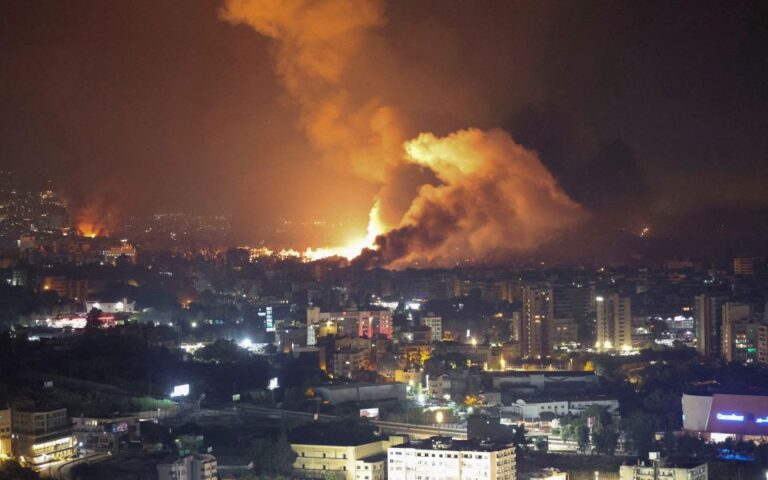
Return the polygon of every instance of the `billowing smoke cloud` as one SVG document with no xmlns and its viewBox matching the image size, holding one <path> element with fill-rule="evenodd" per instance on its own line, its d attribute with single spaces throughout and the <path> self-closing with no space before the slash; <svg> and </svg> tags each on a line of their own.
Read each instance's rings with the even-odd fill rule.
<svg viewBox="0 0 768 480">
<path fill-rule="evenodd" d="M 361 178 L 381 184 L 385 183 L 391 167 L 398 163 L 401 156 L 404 138 L 395 110 L 373 96 L 354 97 L 345 87 L 344 71 L 350 60 L 361 52 L 367 30 L 385 23 L 383 2 L 376 0 L 292 0 L 227 0 L 221 15 L 227 21 L 249 25 L 260 33 L 276 40 L 276 69 L 287 91 L 301 108 L 300 124 L 312 144 L 329 163 L 340 169 L 350 169 Z"/>
<path fill-rule="evenodd" d="M 230 22 L 246 24 L 276 41 L 277 71 L 287 91 L 300 107 L 300 125 L 313 145 L 325 160 L 379 186 L 379 193 L 372 216 L 368 234 L 384 232 L 376 238 L 375 248 L 366 250 L 358 261 L 361 265 L 401 267 L 412 263 L 446 265 L 466 259 L 481 260 L 505 253 L 529 250 L 577 223 L 585 217 L 583 209 L 564 194 L 551 174 L 541 163 L 536 154 L 518 145 L 503 131 L 461 130 L 441 139 L 427 132 L 407 142 L 397 109 L 362 91 L 352 91 L 345 77 L 345 68 L 354 57 L 365 53 L 366 37 L 370 30 L 385 23 L 383 3 L 378 0 L 298 0 L 287 2 L 280 0 L 227 0 L 222 17 Z M 407 175 L 409 184 L 419 171 L 425 180 L 405 205 L 397 195 L 400 181 Z M 402 212 L 394 220 L 390 212 Z M 380 212 L 385 212 L 386 222 L 382 221 Z"/>
<path fill-rule="evenodd" d="M 407 160 L 432 169 L 441 183 L 423 186 L 404 217 L 401 226 L 377 239 L 377 250 L 368 250 L 360 261 L 373 265 L 405 266 L 414 262 L 447 265 L 465 259 L 477 260 L 533 248 L 584 219 L 586 213 L 560 189 L 550 172 L 544 167 L 535 153 L 517 145 L 506 132 L 496 129 L 486 132 L 476 129 L 457 131 L 443 139 L 426 132 L 406 143 Z"/>
</svg>

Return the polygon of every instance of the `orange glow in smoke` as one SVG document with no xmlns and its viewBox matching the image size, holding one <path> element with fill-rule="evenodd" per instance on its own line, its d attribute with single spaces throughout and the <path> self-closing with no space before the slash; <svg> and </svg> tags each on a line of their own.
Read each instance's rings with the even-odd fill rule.
<svg viewBox="0 0 768 480">
<path fill-rule="evenodd" d="M 106 230 L 102 227 L 100 227 L 92 223 L 86 222 L 80 222 L 77 226 L 78 231 L 80 232 L 83 237 L 94 238 L 98 236 L 103 236 L 107 234 Z"/>
<path fill-rule="evenodd" d="M 312 249 L 312 248 L 307 249 L 302 255 L 310 261 L 331 257 L 343 257 L 350 260 L 356 257 L 366 248 L 373 248 L 375 244 L 375 240 L 378 235 L 385 233 L 386 229 L 380 219 L 380 206 L 378 200 L 374 205 L 369 214 L 369 221 L 366 236 L 361 238 L 352 240 L 348 244 L 337 247 Z"/>
</svg>

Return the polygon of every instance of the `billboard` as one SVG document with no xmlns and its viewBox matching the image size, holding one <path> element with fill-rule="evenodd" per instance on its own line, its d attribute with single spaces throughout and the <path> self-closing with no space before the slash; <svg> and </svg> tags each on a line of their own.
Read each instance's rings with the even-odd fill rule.
<svg viewBox="0 0 768 480">
<path fill-rule="evenodd" d="M 184 397 L 188 396 L 190 392 L 190 388 L 189 384 L 184 384 L 180 385 L 175 385 L 170 395 L 173 398 L 180 397 Z"/>
<path fill-rule="evenodd" d="M 360 412 L 360 417 L 362 418 L 377 419 L 379 418 L 379 408 L 369 408 L 365 409 L 361 409 Z"/>
</svg>

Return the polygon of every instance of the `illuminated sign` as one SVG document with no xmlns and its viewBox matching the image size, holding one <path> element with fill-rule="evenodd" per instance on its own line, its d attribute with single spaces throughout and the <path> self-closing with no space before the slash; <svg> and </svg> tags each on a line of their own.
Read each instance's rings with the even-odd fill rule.
<svg viewBox="0 0 768 480">
<path fill-rule="evenodd" d="M 379 417 L 379 408 L 369 408 L 365 409 L 361 409 L 360 412 L 360 417 L 363 418 L 378 419 Z"/>
<path fill-rule="evenodd" d="M 758 423 L 768 423 L 768 416 L 764 417 L 762 417 L 756 418 L 755 422 Z"/>
<path fill-rule="evenodd" d="M 170 395 L 172 397 L 184 397 L 190 394 L 190 389 L 189 384 L 182 384 L 184 385 L 180 385 L 174 386 L 173 390 Z"/>
<path fill-rule="evenodd" d="M 716 419 L 723 421 L 737 421 L 739 422 L 744 421 L 744 416 L 731 413 L 729 414 L 717 413 Z"/>
<path fill-rule="evenodd" d="M 274 377 L 270 379 L 267 389 L 272 390 L 279 388 L 278 378 L 276 377 Z"/>
</svg>

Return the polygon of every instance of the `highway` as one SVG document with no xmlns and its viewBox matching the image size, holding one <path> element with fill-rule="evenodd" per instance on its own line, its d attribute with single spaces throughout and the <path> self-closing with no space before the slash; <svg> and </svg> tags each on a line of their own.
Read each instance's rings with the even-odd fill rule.
<svg viewBox="0 0 768 480">
<path fill-rule="evenodd" d="M 52 465 L 41 473 L 46 474 L 47 478 L 58 480 L 71 480 L 71 469 L 77 465 L 84 463 L 96 463 L 110 458 L 110 455 L 102 452 L 93 452 L 79 458 L 61 462 Z"/>
</svg>

